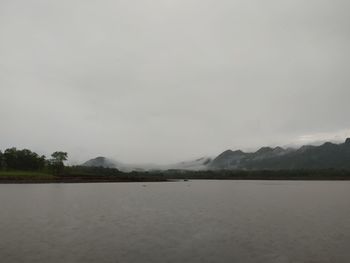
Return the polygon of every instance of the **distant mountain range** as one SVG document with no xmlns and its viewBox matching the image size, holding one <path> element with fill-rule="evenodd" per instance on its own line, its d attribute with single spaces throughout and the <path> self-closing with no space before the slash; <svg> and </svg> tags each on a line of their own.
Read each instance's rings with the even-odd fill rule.
<svg viewBox="0 0 350 263">
<path fill-rule="evenodd" d="M 145 164 L 127 164 L 116 161 L 109 158 L 103 157 L 97 157 L 86 162 L 81 165 L 85 166 L 94 167 L 115 168 L 119 170 L 124 172 L 137 171 L 143 171 L 166 170 L 208 170 L 208 164 L 211 163 L 212 159 L 208 157 L 205 157 L 190 161 L 188 161 L 167 165 Z"/>
<path fill-rule="evenodd" d="M 101 167 L 112 168 L 116 168 L 122 171 L 168 170 L 170 169 L 179 170 L 269 170 L 292 169 L 328 169 L 332 168 L 343 169 L 350 169 L 350 137 L 344 143 L 338 144 L 327 142 L 319 146 L 310 146 L 312 145 L 303 146 L 297 149 L 277 147 L 273 148 L 269 147 L 264 147 L 255 152 L 244 152 L 240 150 L 228 150 L 222 153 L 213 159 L 205 157 L 196 160 L 183 162 L 171 165 L 128 165 L 103 157 L 98 157 L 85 162 L 83 166 Z"/>
</svg>

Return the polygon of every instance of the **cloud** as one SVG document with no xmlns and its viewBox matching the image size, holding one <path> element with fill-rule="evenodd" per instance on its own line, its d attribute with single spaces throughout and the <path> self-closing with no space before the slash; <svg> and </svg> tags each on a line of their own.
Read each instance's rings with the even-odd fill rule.
<svg viewBox="0 0 350 263">
<path fill-rule="evenodd" d="M 350 96 L 348 66 L 350 61 L 349 42 L 349 2 L 344 0 L 278 1 L 211 1 L 207 0 L 173 1 L 81 1 L 3 0 L 0 4 L 0 149 L 11 146 L 26 147 L 46 153 L 61 149 L 69 152 L 72 159 L 79 161 L 99 155 L 105 155 L 127 162 L 174 162 L 206 155 L 213 155 L 228 148 L 251 148 L 263 145 L 282 144 L 303 140 L 304 134 L 337 133 L 349 129 L 348 114 L 350 110 L 348 100 Z"/>
<path fill-rule="evenodd" d="M 344 142 L 344 138 L 349 138 L 350 136 L 350 129 L 346 129 L 348 130 L 343 130 L 332 132 L 327 132 L 310 134 L 302 135 L 298 137 L 295 141 L 296 144 L 299 145 L 314 144 L 318 144 L 326 142 L 333 142 L 342 143 Z"/>
</svg>

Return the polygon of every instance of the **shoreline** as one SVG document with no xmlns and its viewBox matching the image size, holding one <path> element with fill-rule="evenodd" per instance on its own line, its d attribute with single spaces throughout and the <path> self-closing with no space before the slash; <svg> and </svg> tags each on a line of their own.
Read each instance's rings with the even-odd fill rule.
<svg viewBox="0 0 350 263">
<path fill-rule="evenodd" d="M 341 178 L 343 177 L 335 178 L 240 178 L 196 178 L 186 179 L 170 178 L 163 180 L 140 180 L 118 179 L 112 179 L 108 178 L 104 179 L 46 179 L 0 179 L 0 184 L 66 184 L 73 183 L 71 184 L 82 183 L 144 183 L 177 182 L 187 182 L 200 180 L 215 181 L 277 181 L 330 181 L 350 181 L 350 178 Z"/>
<path fill-rule="evenodd" d="M 136 182 L 134 183 L 139 183 L 164 182 L 171 182 L 168 180 L 134 180 L 112 179 L 18 179 L 0 179 L 0 184 L 42 184 L 63 183 L 61 184 L 70 183 L 131 183 Z"/>
</svg>

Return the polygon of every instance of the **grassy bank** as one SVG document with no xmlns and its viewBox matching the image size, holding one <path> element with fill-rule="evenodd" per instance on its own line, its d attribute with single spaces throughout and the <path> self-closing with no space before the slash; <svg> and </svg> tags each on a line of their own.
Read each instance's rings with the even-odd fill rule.
<svg viewBox="0 0 350 263">
<path fill-rule="evenodd" d="M 0 180 L 52 180 L 56 178 L 52 175 L 47 173 L 34 171 L 0 171 Z"/>
<path fill-rule="evenodd" d="M 49 173 L 42 172 L 36 171 L 0 171 L 0 184 L 25 183 L 73 183 L 106 182 L 155 182 L 166 181 L 162 176 L 158 175 L 138 174 L 132 173 L 130 174 L 126 173 L 122 173 L 115 169 L 101 169 L 97 168 L 89 169 L 72 169 L 66 166 L 66 172 L 60 175 L 56 176 Z"/>
<path fill-rule="evenodd" d="M 0 183 L 61 183 L 106 182 L 157 182 L 189 179 L 192 180 L 200 179 L 209 180 L 295 180 L 350 180 L 350 170 L 344 170 L 331 169 L 315 170 L 262 170 L 240 171 L 236 170 L 232 171 L 225 170 L 219 171 L 182 171 L 176 170 L 145 172 L 137 172 L 125 173 L 115 169 L 96 167 L 90 167 L 73 166 L 69 167 L 65 167 L 64 172 L 58 176 L 53 175 L 48 172 L 30 171 L 0 171 Z"/>
</svg>

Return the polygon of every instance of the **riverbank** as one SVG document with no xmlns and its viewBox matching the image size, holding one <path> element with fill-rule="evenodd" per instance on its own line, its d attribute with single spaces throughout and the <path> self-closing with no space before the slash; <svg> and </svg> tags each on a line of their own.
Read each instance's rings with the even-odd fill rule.
<svg viewBox="0 0 350 263">
<path fill-rule="evenodd" d="M 47 173 L 39 172 L 17 171 L 0 171 L 0 184 L 15 184 L 54 183 L 110 183 L 133 182 L 157 182 L 197 180 L 262 180 L 271 181 L 275 180 L 296 181 L 345 181 L 350 180 L 350 171 L 342 170 L 300 170 L 266 171 L 261 170 L 251 171 L 182 171 L 144 172 L 137 172 L 127 173 L 106 169 L 100 169 L 89 173 L 72 173 L 72 170 L 64 175 L 57 176 Z"/>
<path fill-rule="evenodd" d="M 119 179 L 117 178 L 97 178 L 99 179 L 87 178 L 82 179 L 80 178 L 65 178 L 43 179 L 4 179 L 0 178 L 0 184 L 41 184 L 62 183 L 116 183 L 147 182 L 166 182 L 170 180 L 147 180 L 149 179 L 141 180 Z"/>
<path fill-rule="evenodd" d="M 20 184 L 47 183 L 99 183 L 99 182 L 103 183 L 114 182 L 112 183 L 121 182 L 159 182 L 168 181 L 164 177 L 158 176 L 131 176 L 126 174 L 121 176 L 103 176 L 93 175 L 95 176 L 88 175 L 83 175 L 55 176 L 51 174 L 47 173 L 40 172 L 20 171 L 0 171 L 0 184 Z"/>
</svg>

